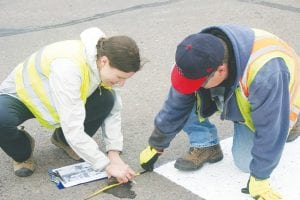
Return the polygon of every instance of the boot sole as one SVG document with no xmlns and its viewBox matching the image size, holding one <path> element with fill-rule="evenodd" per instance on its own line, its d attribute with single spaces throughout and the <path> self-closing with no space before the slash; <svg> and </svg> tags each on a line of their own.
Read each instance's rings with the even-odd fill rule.
<svg viewBox="0 0 300 200">
<path fill-rule="evenodd" d="M 300 133 L 296 133 L 298 134 L 292 135 L 292 136 L 287 138 L 286 143 L 288 143 L 292 142 L 297 139 L 300 135 Z"/>
<path fill-rule="evenodd" d="M 27 177 L 32 175 L 35 170 L 35 166 L 34 169 L 30 170 L 32 169 L 23 168 L 18 170 L 14 172 L 15 175 L 19 177 Z"/>
</svg>

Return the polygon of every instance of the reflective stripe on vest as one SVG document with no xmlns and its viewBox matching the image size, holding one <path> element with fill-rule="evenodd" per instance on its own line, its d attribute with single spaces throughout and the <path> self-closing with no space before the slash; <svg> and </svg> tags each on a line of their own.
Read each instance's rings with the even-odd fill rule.
<svg viewBox="0 0 300 200">
<path fill-rule="evenodd" d="M 205 120 L 205 118 L 201 116 L 201 110 L 200 112 L 201 108 L 201 99 L 199 94 L 196 90 L 195 94 L 196 98 L 196 111 L 198 118 L 198 119 L 200 122 L 204 122 Z"/>
<path fill-rule="evenodd" d="M 265 31 L 254 29 L 255 35 L 255 40 L 251 55 L 248 62 L 243 75 L 240 80 L 240 87 L 236 89 L 235 93 L 237 98 L 238 105 L 247 126 L 255 133 L 255 128 L 251 116 L 251 106 L 248 100 L 249 92 L 249 88 L 256 75 L 261 68 L 269 61 L 273 58 L 282 58 L 286 64 L 290 73 L 289 94 L 290 92 L 290 129 L 293 127 L 297 120 L 300 110 L 300 63 L 299 58 L 292 48 L 290 47 L 283 41 L 274 35 Z"/>
<path fill-rule="evenodd" d="M 59 117 L 54 106 L 51 96 L 48 77 L 50 73 L 51 64 L 54 59 L 61 58 L 67 58 L 79 66 L 82 78 L 82 82 L 80 90 L 81 92 L 81 99 L 85 102 L 87 98 L 89 83 L 89 70 L 85 60 L 84 48 L 81 42 L 73 40 L 75 41 L 65 41 L 54 43 L 31 55 L 25 62 L 18 65 L 16 69 L 16 77 L 15 75 L 16 89 L 17 93 L 20 99 L 28 108 L 42 125 L 48 128 L 56 128 L 60 126 Z"/>
</svg>

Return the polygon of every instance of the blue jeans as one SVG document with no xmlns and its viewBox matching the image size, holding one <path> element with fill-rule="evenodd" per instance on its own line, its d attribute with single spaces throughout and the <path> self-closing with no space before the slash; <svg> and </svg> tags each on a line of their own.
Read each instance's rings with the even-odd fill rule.
<svg viewBox="0 0 300 200">
<path fill-rule="evenodd" d="M 184 127 L 183 126 L 183 131 L 186 132 L 189 138 L 191 148 L 192 147 L 201 148 L 206 147 L 213 146 L 219 143 L 219 138 L 218 138 L 216 126 L 213 124 L 206 118 L 204 122 L 200 122 L 196 113 L 196 106 L 194 106 L 194 107 Z"/>
<path fill-rule="evenodd" d="M 212 146 L 219 144 L 219 140 L 216 128 L 214 124 L 210 123 L 206 118 L 204 122 L 200 122 L 196 113 L 196 108 L 195 105 L 183 129 L 187 134 L 189 138 L 191 148 L 192 147 L 200 148 Z M 235 165 L 243 172 L 249 173 L 249 166 L 252 159 L 251 151 L 253 144 L 254 133 L 246 126 L 243 124 L 238 123 L 234 123 L 234 132 L 232 148 L 232 153 Z"/>
</svg>

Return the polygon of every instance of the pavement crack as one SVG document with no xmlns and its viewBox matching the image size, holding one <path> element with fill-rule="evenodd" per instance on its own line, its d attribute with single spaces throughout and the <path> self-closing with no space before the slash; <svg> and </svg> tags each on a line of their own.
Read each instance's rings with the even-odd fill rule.
<svg viewBox="0 0 300 200">
<path fill-rule="evenodd" d="M 30 26 L 22 28 L 1 28 L 0 31 L 0 37 L 4 37 L 9 36 L 21 34 L 32 32 L 36 32 L 45 30 L 58 28 L 70 26 L 78 24 L 103 18 L 119 14 L 126 13 L 142 9 L 149 8 L 158 7 L 170 4 L 181 1 L 183 0 L 166 0 L 168 1 L 158 2 L 154 2 L 145 4 L 141 4 L 133 6 L 126 8 L 109 11 L 93 15 L 93 16 L 86 17 L 65 22 L 59 24 L 40 26 Z"/>
</svg>

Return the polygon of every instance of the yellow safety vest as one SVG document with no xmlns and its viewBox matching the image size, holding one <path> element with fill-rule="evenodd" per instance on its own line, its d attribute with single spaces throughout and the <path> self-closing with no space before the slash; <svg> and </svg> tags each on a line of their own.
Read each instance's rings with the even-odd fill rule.
<svg viewBox="0 0 300 200">
<path fill-rule="evenodd" d="M 240 86 L 237 88 L 235 92 L 239 108 L 247 126 L 251 131 L 255 132 L 255 128 L 251 116 L 251 106 L 248 100 L 250 86 L 256 75 L 259 71 L 264 65 L 266 63 L 273 58 L 282 58 L 285 62 L 287 66 L 290 73 L 289 94 L 290 92 L 290 120 L 289 129 L 291 129 L 297 121 L 300 110 L 300 62 L 299 58 L 292 48 L 287 45 L 284 41 L 272 34 L 262 30 L 254 29 L 255 35 L 255 40 L 251 55 L 248 62 L 242 77 L 239 82 Z"/>
<path fill-rule="evenodd" d="M 20 99 L 33 114 L 42 125 L 48 128 L 55 128 L 60 127 L 59 117 L 52 101 L 49 86 L 49 75 L 52 61 L 58 58 L 66 58 L 77 64 L 80 69 L 82 79 L 81 88 L 81 99 L 86 102 L 89 86 L 89 68 L 85 59 L 84 47 L 81 41 L 77 40 L 70 40 L 50 44 L 39 51 L 33 54 L 23 63 L 19 64 L 16 68 L 15 83 L 16 81 L 16 90 Z"/>
</svg>

